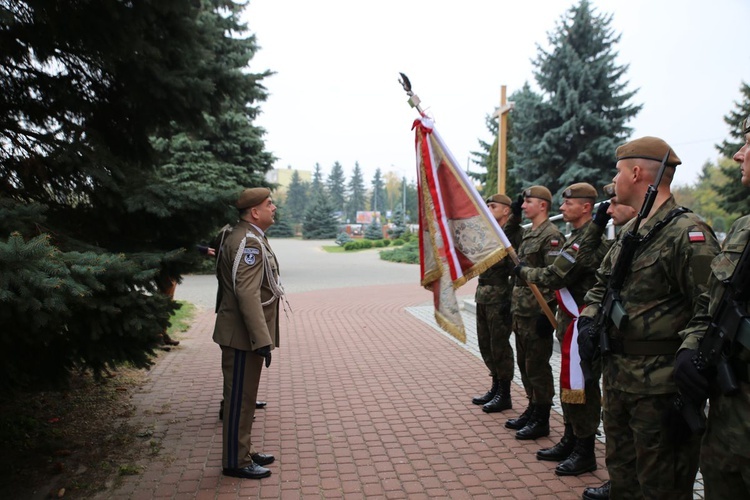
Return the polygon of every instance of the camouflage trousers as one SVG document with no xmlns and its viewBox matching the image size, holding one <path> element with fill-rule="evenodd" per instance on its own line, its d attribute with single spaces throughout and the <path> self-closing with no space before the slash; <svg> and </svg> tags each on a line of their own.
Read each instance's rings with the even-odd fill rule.
<svg viewBox="0 0 750 500">
<path fill-rule="evenodd" d="M 739 393 L 732 396 L 723 396 L 716 390 L 711 394 L 707 429 L 702 441 L 700 461 L 704 482 L 706 499 L 743 498 L 750 498 L 750 384 L 743 382 Z"/>
<path fill-rule="evenodd" d="M 694 482 L 698 468 L 699 438 L 693 435 L 680 442 L 673 441 L 664 417 L 667 411 L 672 408 L 673 394 L 647 395 L 629 393 L 607 387 L 604 392 L 604 426 L 606 437 L 606 462 L 611 482 L 611 499 L 692 499 Z"/>
<path fill-rule="evenodd" d="M 561 403 L 563 411 L 564 422 L 571 425 L 573 430 L 574 435 L 578 438 L 584 438 L 594 435 L 598 429 L 601 416 L 601 406 L 602 395 L 598 381 L 601 370 L 599 363 L 594 363 L 592 370 L 596 376 L 597 383 L 587 384 L 585 388 L 585 394 L 586 402 L 582 404 Z M 562 387 L 560 392 L 562 395 Z"/>
<path fill-rule="evenodd" d="M 477 332 L 479 349 L 484 362 L 493 377 L 501 381 L 511 381 L 514 374 L 514 368 L 513 351 L 509 341 L 512 327 L 512 319 L 508 310 L 503 310 L 502 304 L 496 303 L 494 304 L 476 304 Z"/>
<path fill-rule="evenodd" d="M 513 330 L 515 334 L 517 363 L 525 391 L 532 404 L 551 405 L 554 394 L 554 385 L 550 361 L 553 344 L 553 338 L 551 334 L 544 337 L 538 336 L 536 332 L 536 317 L 526 317 L 513 315 Z"/>
</svg>

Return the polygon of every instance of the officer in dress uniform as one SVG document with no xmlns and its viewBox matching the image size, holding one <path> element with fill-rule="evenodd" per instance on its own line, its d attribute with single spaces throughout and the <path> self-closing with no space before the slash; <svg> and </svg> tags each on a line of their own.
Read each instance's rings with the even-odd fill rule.
<svg viewBox="0 0 750 500">
<path fill-rule="evenodd" d="M 529 401 L 526 410 L 517 418 L 509 419 L 504 426 L 517 430 L 516 439 L 529 440 L 549 435 L 549 416 L 554 394 L 554 385 L 550 361 L 553 345 L 553 328 L 527 283 L 516 278 L 512 299 L 513 329 L 516 336 L 516 352 L 517 362 L 526 394 Z M 549 189 L 543 186 L 533 186 L 523 191 L 524 202 L 522 208 L 532 225 L 524 231 L 518 254 L 519 259 L 529 267 L 543 267 L 552 263 L 565 241 L 564 235 L 548 219 L 552 197 Z M 550 289 L 539 289 L 546 302 L 553 305 L 555 298 L 554 291 Z"/>
<path fill-rule="evenodd" d="M 693 486 L 698 467 L 698 440 L 694 438 L 675 439 L 673 426 L 668 425 L 664 415 L 669 415 L 677 389 L 673 377 L 673 364 L 682 340 L 678 333 L 697 312 L 698 298 L 705 290 L 711 262 L 719 248 L 712 231 L 698 216 L 676 205 L 670 186 L 676 167 L 682 162 L 664 140 L 645 136 L 622 145 L 616 149 L 617 173 L 613 179 L 618 202 L 640 210 L 650 184 L 655 183 L 662 160 L 666 154 L 665 168 L 652 209 L 644 217 L 637 233 L 640 243 L 628 270 L 620 292 L 621 304 L 628 320 L 623 322 L 613 317 L 607 329 L 612 353 L 602 359 L 603 418 L 606 437 L 606 464 L 611 479 L 611 498 L 653 498 L 692 499 Z M 619 238 L 605 257 L 597 273 L 597 282 L 583 299 L 587 305 L 579 319 L 579 350 L 583 363 L 592 361 L 601 337 L 591 332 L 594 317 L 601 307 L 614 266 L 620 256 L 624 238 Z M 632 220 L 621 229 L 628 232 L 635 225 Z"/>
<path fill-rule="evenodd" d="M 711 275 L 709 279 L 709 292 L 701 296 L 699 313 L 683 333 L 685 338 L 675 363 L 675 379 L 684 397 L 702 401 L 708 396 L 710 401 L 706 432 L 702 440 L 700 456 L 700 464 L 707 500 L 750 498 L 750 332 L 747 327 L 747 317 L 744 329 L 738 325 L 739 330 L 731 347 L 727 351 L 727 362 L 730 367 L 739 387 L 737 394 L 724 395 L 718 386 L 715 377 L 709 382 L 701 372 L 697 372 L 692 361 L 699 338 L 703 336 L 722 299 L 725 289 L 724 282 L 731 278 L 742 253 L 750 241 L 750 215 L 745 215 L 737 220 L 731 227 L 723 243 L 721 253 L 711 262 Z M 745 143 L 732 158 L 741 165 L 741 184 L 750 188 L 750 117 L 744 121 L 741 129 Z M 749 304 L 746 298 L 741 310 L 747 314 Z"/>
<path fill-rule="evenodd" d="M 279 332 L 278 319 L 279 301 L 283 295 L 276 258 L 265 236 L 265 232 L 274 222 L 275 207 L 268 188 L 251 188 L 243 191 L 236 204 L 239 211 L 239 222 L 226 233 L 218 256 L 217 269 L 220 300 L 217 313 L 213 340 L 221 346 L 224 402 L 222 467 L 224 475 L 243 478 L 258 479 L 269 476 L 272 472 L 264 466 L 274 462 L 274 456 L 257 452 L 251 441 L 252 426 L 261 371 L 264 361 L 267 368 L 271 362 L 271 351 L 279 345 Z"/>
</svg>

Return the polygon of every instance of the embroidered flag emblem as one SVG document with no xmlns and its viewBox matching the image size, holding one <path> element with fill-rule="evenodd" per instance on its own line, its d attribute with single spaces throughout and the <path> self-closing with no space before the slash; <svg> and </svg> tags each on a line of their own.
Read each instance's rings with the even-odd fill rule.
<svg viewBox="0 0 750 500">
<path fill-rule="evenodd" d="M 689 240 L 691 243 L 700 242 L 705 242 L 705 236 L 703 232 L 701 231 L 692 231 L 688 233 Z"/>
<path fill-rule="evenodd" d="M 578 251 L 579 249 L 579 245 L 578 243 L 574 243 L 573 245 L 572 243 L 572 248 L 574 251 Z"/>
<path fill-rule="evenodd" d="M 555 239 L 554 239 L 550 241 L 550 245 L 553 247 L 557 247 L 559 244 L 559 240 Z"/>
</svg>

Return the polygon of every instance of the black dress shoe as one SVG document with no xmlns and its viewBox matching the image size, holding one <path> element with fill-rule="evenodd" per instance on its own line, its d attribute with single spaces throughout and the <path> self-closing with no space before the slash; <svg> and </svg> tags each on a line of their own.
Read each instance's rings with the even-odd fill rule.
<svg viewBox="0 0 750 500">
<path fill-rule="evenodd" d="M 275 461 L 275 457 L 273 455 L 269 454 L 256 453 L 251 455 L 253 462 L 261 466 L 264 466 L 272 463 Z"/>
<path fill-rule="evenodd" d="M 271 475 L 271 471 L 255 463 L 253 463 L 243 468 L 223 468 L 223 475 L 227 476 L 250 479 L 259 479 L 267 477 Z"/>
<path fill-rule="evenodd" d="M 585 487 L 582 497 L 585 500 L 608 500 L 610 497 L 610 492 L 611 482 L 607 480 L 604 484 L 599 487 Z"/>
<path fill-rule="evenodd" d="M 256 409 L 258 409 L 265 408 L 265 407 L 267 403 L 264 401 L 256 401 L 256 406 L 255 404 Z"/>
</svg>

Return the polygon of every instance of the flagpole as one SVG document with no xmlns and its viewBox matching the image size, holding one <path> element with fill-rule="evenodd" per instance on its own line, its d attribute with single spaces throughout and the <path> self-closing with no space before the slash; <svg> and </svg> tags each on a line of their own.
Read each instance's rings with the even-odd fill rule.
<svg viewBox="0 0 750 500">
<path fill-rule="evenodd" d="M 557 329 L 557 322 L 554 314 L 536 285 L 532 283 L 527 283 L 545 315 L 553 327 Z M 409 97 L 409 104 L 417 109 L 421 116 L 425 118 L 425 114 L 420 105 L 421 102 L 417 95 L 413 93 L 410 81 L 404 73 L 399 73 L 401 78 L 399 82 Z M 500 237 L 507 253 L 517 266 L 520 262 L 516 252 L 501 227 L 498 225 Z"/>
</svg>

